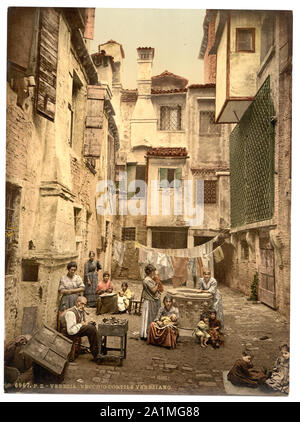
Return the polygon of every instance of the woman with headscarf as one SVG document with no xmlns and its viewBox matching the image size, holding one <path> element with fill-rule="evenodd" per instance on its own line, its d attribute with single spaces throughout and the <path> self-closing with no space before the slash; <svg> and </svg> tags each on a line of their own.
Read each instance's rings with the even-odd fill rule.
<svg viewBox="0 0 300 422">
<path fill-rule="evenodd" d="M 160 291 L 160 284 L 154 280 L 156 268 L 153 265 L 149 264 L 145 267 L 145 273 L 146 275 L 143 281 L 143 285 L 142 298 L 143 302 L 142 319 L 141 333 L 140 334 L 141 339 L 146 340 L 148 335 L 149 326 L 154 320 L 156 316 L 161 304 L 160 299 L 161 294 Z"/>
<path fill-rule="evenodd" d="M 209 270 L 204 270 L 203 274 L 203 278 L 200 278 L 198 284 L 198 291 L 199 293 L 206 292 L 210 292 L 213 296 L 213 302 L 212 307 L 216 312 L 216 316 L 220 321 L 223 329 L 224 327 L 224 321 L 222 301 L 222 297 L 218 289 L 217 288 L 217 282 L 215 278 L 211 277 L 211 271 Z"/>
<path fill-rule="evenodd" d="M 178 336 L 178 330 L 177 326 L 179 321 L 179 313 L 178 308 L 174 307 L 173 302 L 173 297 L 166 295 L 163 300 L 163 306 L 159 310 L 154 321 L 150 324 L 148 336 L 147 340 L 147 344 L 151 344 L 168 348 L 175 349 Z"/>
<path fill-rule="evenodd" d="M 98 283 L 98 272 L 101 268 L 99 261 L 95 259 L 95 254 L 92 250 L 89 253 L 89 260 L 85 263 L 84 268 L 84 280 L 85 288 L 84 295 L 87 300 L 87 307 L 96 307 L 97 297 L 96 291 Z"/>
</svg>

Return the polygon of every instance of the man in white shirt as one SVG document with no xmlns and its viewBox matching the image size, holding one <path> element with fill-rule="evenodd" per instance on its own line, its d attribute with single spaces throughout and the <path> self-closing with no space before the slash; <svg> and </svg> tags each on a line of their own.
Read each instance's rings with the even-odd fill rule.
<svg viewBox="0 0 300 422">
<path fill-rule="evenodd" d="M 99 350 L 99 342 L 98 333 L 95 325 L 95 321 L 86 322 L 85 314 L 85 308 L 87 303 L 87 299 L 83 296 L 79 296 L 76 302 L 75 306 L 67 310 L 64 317 L 65 319 L 65 324 L 66 334 L 70 337 L 77 335 L 81 337 L 87 336 L 90 344 L 90 349 L 94 359 L 97 357 Z"/>
</svg>

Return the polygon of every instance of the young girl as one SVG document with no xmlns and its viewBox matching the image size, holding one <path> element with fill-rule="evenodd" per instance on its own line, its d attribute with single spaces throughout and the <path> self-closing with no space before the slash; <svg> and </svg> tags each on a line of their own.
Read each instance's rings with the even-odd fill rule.
<svg viewBox="0 0 300 422">
<path fill-rule="evenodd" d="M 204 348 L 205 347 L 207 347 L 207 342 L 210 338 L 210 335 L 208 331 L 209 329 L 209 319 L 208 315 L 203 315 L 201 320 L 198 322 L 197 326 L 194 330 L 193 333 L 197 338 L 200 343 L 200 346 Z"/>
<path fill-rule="evenodd" d="M 243 386 L 253 388 L 258 388 L 259 384 L 263 384 L 267 377 L 265 373 L 261 370 L 253 369 L 253 356 L 250 351 L 244 350 L 242 353 L 242 357 L 236 360 L 236 361 L 231 369 L 228 373 L 227 378 L 233 385 L 239 386 Z"/>
<path fill-rule="evenodd" d="M 211 343 L 214 348 L 218 348 L 221 346 L 220 345 L 224 344 L 224 340 L 223 336 L 221 332 L 221 322 L 216 316 L 216 312 L 217 311 L 214 310 L 210 311 L 209 324 L 209 328 L 208 332 L 210 336 L 209 342 Z"/>
<path fill-rule="evenodd" d="M 289 347 L 286 343 L 280 346 L 280 355 L 277 359 L 269 377 L 265 382 L 266 386 L 273 390 L 283 392 L 289 394 L 289 358 L 290 356 Z"/>
<path fill-rule="evenodd" d="M 132 297 L 132 294 L 129 288 L 128 287 L 128 283 L 126 282 L 122 282 L 121 286 L 121 290 L 118 293 L 118 310 L 123 313 L 126 312 L 129 306 L 129 302 Z"/>
</svg>

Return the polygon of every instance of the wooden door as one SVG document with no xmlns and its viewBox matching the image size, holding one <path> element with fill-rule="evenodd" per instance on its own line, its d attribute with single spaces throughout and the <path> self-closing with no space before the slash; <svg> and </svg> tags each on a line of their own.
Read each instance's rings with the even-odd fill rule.
<svg viewBox="0 0 300 422">
<path fill-rule="evenodd" d="M 259 271 L 259 278 L 258 297 L 261 302 L 275 309 L 276 307 L 276 298 L 275 283 L 274 260 L 274 251 L 268 239 L 260 239 L 260 259 L 261 259 Z"/>
</svg>

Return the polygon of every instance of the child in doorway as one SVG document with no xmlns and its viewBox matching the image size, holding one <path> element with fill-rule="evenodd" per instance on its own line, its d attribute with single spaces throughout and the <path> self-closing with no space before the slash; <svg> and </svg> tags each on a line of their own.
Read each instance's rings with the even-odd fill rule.
<svg viewBox="0 0 300 422">
<path fill-rule="evenodd" d="M 120 291 L 118 293 L 118 309 L 120 313 L 125 313 L 127 310 L 129 306 L 129 302 L 132 297 L 132 294 L 129 288 L 128 287 L 128 283 L 126 282 L 122 282 Z"/>
<path fill-rule="evenodd" d="M 263 384 L 267 377 L 266 372 L 259 370 L 253 368 L 253 356 L 249 350 L 243 350 L 241 358 L 237 359 L 233 366 L 227 375 L 227 379 L 234 385 L 239 386 L 243 386 L 253 388 L 257 388 L 261 384 Z"/>
<path fill-rule="evenodd" d="M 209 316 L 206 314 L 204 314 L 194 330 L 193 333 L 196 337 L 202 348 L 207 347 L 207 343 L 210 338 L 210 334 L 208 333 L 209 327 Z"/>
<path fill-rule="evenodd" d="M 270 374 L 268 378 L 265 382 L 265 385 L 270 389 L 288 394 L 289 392 L 289 360 L 290 354 L 289 347 L 286 343 L 280 346 L 280 355 L 277 359 Z"/>
</svg>

